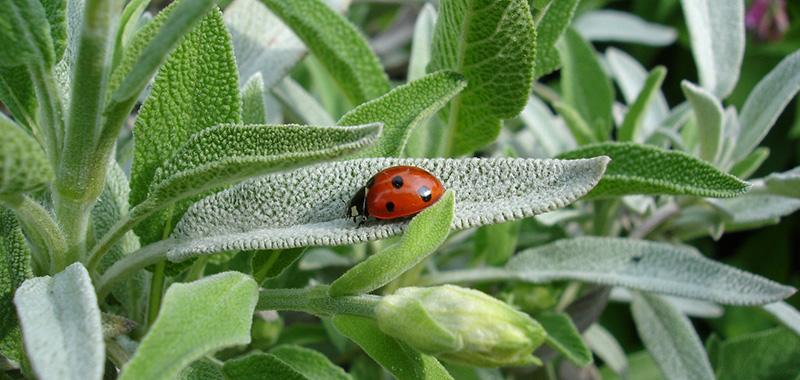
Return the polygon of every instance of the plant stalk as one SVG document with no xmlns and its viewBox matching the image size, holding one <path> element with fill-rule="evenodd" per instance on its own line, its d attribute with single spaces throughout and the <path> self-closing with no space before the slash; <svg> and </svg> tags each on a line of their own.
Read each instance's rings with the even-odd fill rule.
<svg viewBox="0 0 800 380">
<path fill-rule="evenodd" d="M 321 285 L 298 289 L 263 289 L 259 291 L 259 299 L 255 310 L 288 310 L 301 311 L 320 316 L 329 316 L 337 314 L 348 314 L 374 317 L 377 304 L 382 297 L 371 295 L 331 297 L 327 294 L 328 286 Z"/>
</svg>

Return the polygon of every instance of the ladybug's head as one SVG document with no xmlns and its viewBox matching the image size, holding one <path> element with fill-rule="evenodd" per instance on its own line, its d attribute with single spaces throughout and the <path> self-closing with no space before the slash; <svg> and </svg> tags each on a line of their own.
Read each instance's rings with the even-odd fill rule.
<svg viewBox="0 0 800 380">
<path fill-rule="evenodd" d="M 345 216 L 347 219 L 352 218 L 354 222 L 357 222 L 357 218 L 361 216 L 361 221 L 359 224 L 359 226 L 365 223 L 369 215 L 366 208 L 366 187 L 363 187 L 358 190 L 347 204 L 347 207 Z"/>
</svg>

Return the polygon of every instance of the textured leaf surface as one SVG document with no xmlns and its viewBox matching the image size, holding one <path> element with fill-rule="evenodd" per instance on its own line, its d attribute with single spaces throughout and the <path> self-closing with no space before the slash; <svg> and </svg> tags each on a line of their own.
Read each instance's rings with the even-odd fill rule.
<svg viewBox="0 0 800 380">
<path fill-rule="evenodd" d="M 612 47 L 605 50 L 605 58 L 614 79 L 626 103 L 631 107 L 637 102 L 646 86 L 653 78 L 658 69 L 654 68 L 649 72 L 633 57 L 621 50 Z M 670 112 L 667 102 L 663 93 L 658 89 L 653 96 L 652 101 L 647 108 L 645 117 L 638 135 L 642 139 L 637 141 L 646 141 L 662 124 L 667 125 L 666 119 Z M 684 119 L 689 117 L 689 110 L 688 103 L 683 109 Z M 683 120 L 676 124 L 682 125 L 686 122 Z"/>
<path fill-rule="evenodd" d="M 461 1 L 449 0 L 441 2 L 433 39 L 432 57 L 428 68 L 429 72 L 447 69 L 453 69 L 467 78 L 469 84 L 450 104 L 444 111 L 450 127 L 447 147 L 448 155 L 457 156 L 470 152 L 495 140 L 502 126 L 502 120 L 516 116 L 526 104 L 531 88 L 535 50 L 535 32 L 527 1 L 521 0 Z"/>
<path fill-rule="evenodd" d="M 800 313 L 797 309 L 785 302 L 775 302 L 777 303 L 768 304 L 761 307 L 774 316 L 785 325 L 785 326 L 794 331 L 794 333 L 800 336 Z"/>
<path fill-rule="evenodd" d="M 583 341 L 582 337 L 569 316 L 564 313 L 555 314 L 545 313 L 547 314 L 536 315 L 536 319 L 544 328 L 547 332 L 546 344 L 554 348 L 572 363 L 581 367 L 585 367 L 593 362 L 592 353 Z"/>
<path fill-rule="evenodd" d="M 593 10 L 582 14 L 575 20 L 572 26 L 586 39 L 590 41 L 608 41 L 634 43 L 638 43 L 653 46 L 666 46 L 672 44 L 676 39 L 678 34 L 675 29 L 655 23 L 651 23 L 631 13 L 612 10 Z"/>
<path fill-rule="evenodd" d="M 537 42 L 534 79 L 537 79 L 558 69 L 561 65 L 561 61 L 560 54 L 557 48 L 556 43 L 565 31 L 571 20 L 577 7 L 579 0 L 558 0 L 550 2 L 546 12 L 536 24 Z"/>
<path fill-rule="evenodd" d="M 784 329 L 779 327 L 755 333 L 730 338 L 721 343 L 715 365 L 717 379 L 745 380 L 750 379 L 796 379 L 800 373 L 800 337 Z"/>
<path fill-rule="evenodd" d="M 447 103 L 450 99 L 461 91 L 467 84 L 464 77 L 450 70 L 443 70 L 426 76 L 399 87 L 379 98 L 363 104 L 343 116 L 337 124 L 346 126 L 378 122 L 384 123 L 383 133 L 379 140 L 372 146 L 358 153 L 355 157 L 396 157 L 400 155 L 412 130 L 421 122 L 427 119 Z"/>
<path fill-rule="evenodd" d="M 221 369 L 226 380 L 270 380 L 274 379 L 289 380 L 309 380 L 304 376 L 289 365 L 274 355 L 261 353 L 252 355 L 239 359 L 227 360 Z"/>
<path fill-rule="evenodd" d="M 611 128 L 611 113 L 614 95 L 611 83 L 597 60 L 594 48 L 573 29 L 569 28 L 566 32 L 561 42 L 561 58 L 563 62 L 563 67 L 561 71 L 562 80 L 561 85 L 564 102 L 574 108 L 589 125 L 597 141 L 607 141 Z"/>
<path fill-rule="evenodd" d="M 267 124 L 267 108 L 264 90 L 264 82 L 261 73 L 258 72 L 249 78 L 242 89 L 242 122 L 245 124 Z"/>
<path fill-rule="evenodd" d="M 424 210 L 413 218 L 399 241 L 365 260 L 346 272 L 330 285 L 328 292 L 331 297 L 368 293 L 388 283 L 426 258 L 447 239 L 453 219 L 454 203 L 453 190 L 448 190 L 436 204 Z"/>
<path fill-rule="evenodd" d="M 663 243 L 615 238 L 585 238 L 566 239 L 519 253 L 510 260 L 506 267 L 516 278 L 535 283 L 543 283 L 559 280 L 574 280 L 606 285 L 615 285 L 633 289 L 733 305 L 756 305 L 783 299 L 795 293 L 795 289 L 706 258 L 693 248 Z"/>
<path fill-rule="evenodd" d="M 695 85 L 688 81 L 684 80 L 681 85 L 684 94 L 692 106 L 697 121 L 697 125 L 700 153 L 700 158 L 708 162 L 716 162 L 721 152 L 723 140 L 723 110 L 721 102 L 709 91 Z"/>
<path fill-rule="evenodd" d="M 9 359 L 19 362 L 22 356 L 21 337 L 18 318 L 13 302 L 14 292 L 25 280 L 32 277 L 32 272 L 30 264 L 30 250 L 16 218 L 12 212 L 4 207 L 0 206 L 0 353 Z"/>
<path fill-rule="evenodd" d="M 225 380 L 222 373 L 222 366 L 205 360 L 198 360 L 187 367 L 177 376 L 176 380 Z"/>
<path fill-rule="evenodd" d="M 711 380 L 715 379 L 712 368 L 702 344 L 689 319 L 672 306 L 658 295 L 643 293 L 639 293 L 634 296 L 634 301 L 631 306 L 637 329 L 640 337 L 660 368 L 662 373 L 666 379 L 707 379 Z"/>
<path fill-rule="evenodd" d="M 332 380 L 346 380 L 353 378 L 340 367 L 331 362 L 325 355 L 315 350 L 296 345 L 281 345 L 270 349 L 269 353 L 277 357 L 303 375 L 306 379 L 321 380 L 331 379 Z"/>
<path fill-rule="evenodd" d="M 288 75 L 271 89 L 271 93 L 302 122 L 311 125 L 334 125 L 335 121 L 315 97 Z"/>
<path fill-rule="evenodd" d="M 31 364 L 38 377 L 44 379 L 101 379 L 104 371 L 105 349 L 100 312 L 91 279 L 85 268 L 79 263 L 75 263 L 53 277 L 37 277 L 25 281 L 17 291 L 14 300 L 20 318 L 25 346 Z"/>
<path fill-rule="evenodd" d="M 35 126 L 35 122 L 37 113 L 38 103 L 30 74 L 24 65 L 18 66 L 0 66 L 0 101 L 6 106 L 17 122 L 28 132 L 32 131 Z"/>
<path fill-rule="evenodd" d="M 387 370 L 400 380 L 418 380 L 453 379 L 441 364 L 433 357 L 423 354 L 404 343 L 383 333 L 379 328 L 374 318 L 352 315 L 341 314 L 333 317 L 333 324 L 338 331 L 351 339 L 364 349 L 366 353 Z"/>
<path fill-rule="evenodd" d="M 764 178 L 764 182 L 769 192 L 773 194 L 788 196 L 796 198 L 800 198 L 800 167 L 795 167 L 795 168 L 785 172 L 779 173 L 773 173 Z"/>
<path fill-rule="evenodd" d="M 680 0 L 691 40 L 691 46 L 700 81 L 701 86 L 723 100 L 729 95 L 738 81 L 745 45 L 744 16 L 744 1 L 714 0 Z"/>
<path fill-rule="evenodd" d="M 1 0 L 0 5 L 0 26 L 0 65 L 7 66 L 13 66 L 27 64 L 42 64 L 46 67 L 51 67 L 55 62 L 53 43 L 45 10 L 41 2 L 37 0 Z"/>
<path fill-rule="evenodd" d="M 666 70 L 662 65 L 655 68 L 648 74 L 636 99 L 631 105 L 620 129 L 618 133 L 617 141 L 642 141 L 652 132 L 649 130 L 642 132 L 644 120 L 647 114 L 647 111 L 654 99 L 658 99 L 663 101 L 663 94 L 659 99 L 656 94 L 660 94 L 660 88 L 666 74 Z"/>
<path fill-rule="evenodd" d="M 261 0 L 286 23 L 314 54 L 333 77 L 353 105 L 357 105 L 385 94 L 390 89 L 387 77 L 379 61 L 365 39 L 352 24 L 319 0 Z"/>
<path fill-rule="evenodd" d="M 569 158 L 592 157 L 600 155 L 608 155 L 612 160 L 602 180 L 588 196 L 592 198 L 617 196 L 632 194 L 680 194 L 724 198 L 741 195 L 749 189 L 750 184 L 721 171 L 709 164 L 679 151 L 669 151 L 647 145 L 608 142 L 589 146 L 563 154 L 558 158 Z"/>
<path fill-rule="evenodd" d="M 774 195 L 758 194 L 748 194 L 744 196 L 725 200 L 714 201 L 713 204 L 722 209 L 725 213 L 725 221 L 730 224 L 754 227 L 769 224 L 774 224 L 778 222 L 779 218 L 789 215 L 800 209 L 800 199 Z"/>
<path fill-rule="evenodd" d="M 767 75 L 763 78 L 749 94 L 742 109 L 740 120 L 741 129 L 739 135 L 738 141 L 733 154 L 733 160 L 743 160 L 760 143 L 770 130 L 787 105 L 800 89 L 800 49 L 785 58 Z"/>
<path fill-rule="evenodd" d="M 53 45 L 54 53 L 56 61 L 60 60 L 63 55 L 66 48 L 67 33 L 66 22 L 66 8 L 67 0 L 39 0 L 44 8 L 46 17 L 50 28 L 50 34 Z"/>
<path fill-rule="evenodd" d="M 144 201 L 150 194 L 148 190 L 163 162 L 167 159 L 195 133 L 212 126 L 225 123 L 240 123 L 241 100 L 235 61 L 229 36 L 219 11 L 211 11 L 169 56 L 158 75 L 134 125 L 135 152 L 131 170 L 131 204 L 136 205 Z M 148 222 L 138 225 L 136 231 L 145 244 L 160 240 L 165 226 L 170 217 L 169 211 L 163 211 L 150 218 Z M 189 200 L 176 205 L 172 215 L 179 217 L 190 204 Z"/>
<path fill-rule="evenodd" d="M 377 171 L 396 165 L 411 165 L 426 169 L 440 179 L 445 188 L 455 191 L 456 205 L 452 229 L 456 230 L 523 218 L 564 207 L 584 194 L 599 180 L 609 160 L 604 157 L 572 161 L 521 159 L 389 159 L 385 158 L 365 159 L 315 165 L 247 181 L 205 199 L 193 206 L 177 226 L 173 237 L 185 240 L 183 245 L 169 251 L 170 260 L 181 260 L 192 255 L 234 250 L 277 249 L 313 245 L 342 245 L 387 238 L 402 233 L 408 225 L 408 220 L 371 221 L 358 229 L 351 220 L 344 219 L 346 201 Z"/>
<path fill-rule="evenodd" d="M 54 179 L 53 170 L 44 152 L 38 142 L 3 115 L 0 115 L 0 135 L 3 139 L 3 143 L 0 147 L 0 195 L 24 193 L 34 191 L 42 188 Z"/>
<path fill-rule="evenodd" d="M 251 320 L 258 296 L 258 287 L 251 277 L 238 272 L 225 272 L 190 283 L 174 283 L 166 291 L 159 315 L 147 334 L 142 341 L 133 357 L 123 369 L 120 379 L 144 379 L 167 378 L 175 375 L 183 368 L 204 354 L 227 346 L 250 343 Z"/>
</svg>

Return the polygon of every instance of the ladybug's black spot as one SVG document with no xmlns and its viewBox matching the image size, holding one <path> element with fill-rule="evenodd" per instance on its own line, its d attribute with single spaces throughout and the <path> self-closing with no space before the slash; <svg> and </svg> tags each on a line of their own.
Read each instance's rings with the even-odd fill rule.
<svg viewBox="0 0 800 380">
<path fill-rule="evenodd" d="M 371 188 L 374 183 L 375 179 L 375 175 L 368 180 L 368 181 L 365 186 L 367 188 Z"/>
<path fill-rule="evenodd" d="M 418 194 L 424 202 L 428 202 L 430 201 L 432 196 L 432 192 L 431 189 L 426 186 L 422 185 L 417 191 Z"/>
<path fill-rule="evenodd" d="M 401 188 L 403 185 L 403 178 L 400 176 L 396 176 L 392 178 L 392 185 L 397 189 Z"/>
<path fill-rule="evenodd" d="M 634 256 L 630 258 L 633 263 L 639 263 L 641 261 L 642 257 L 640 256 Z"/>
<path fill-rule="evenodd" d="M 394 208 L 394 203 L 392 202 L 387 202 L 386 204 L 386 208 L 388 212 L 393 212 Z"/>
</svg>

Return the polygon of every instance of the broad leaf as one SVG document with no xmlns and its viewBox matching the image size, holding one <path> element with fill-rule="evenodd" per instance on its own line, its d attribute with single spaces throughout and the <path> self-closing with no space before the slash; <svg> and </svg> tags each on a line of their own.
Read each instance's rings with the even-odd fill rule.
<svg viewBox="0 0 800 380">
<path fill-rule="evenodd" d="M 320 60 L 354 106 L 379 97 L 390 90 L 388 80 L 379 61 L 360 32 L 348 21 L 319 0 L 262 0 L 273 12 L 281 18 Z"/>
<path fill-rule="evenodd" d="M 149 189 L 156 179 L 158 170 L 166 160 L 194 134 L 212 126 L 225 123 L 241 123 L 241 102 L 235 61 L 229 35 L 222 20 L 221 13 L 217 10 L 209 13 L 168 57 L 152 86 L 151 92 L 141 109 L 134 126 L 135 151 L 131 171 L 131 205 L 138 205 L 151 195 Z M 136 232 L 145 244 L 160 240 L 169 221 L 177 219 L 192 201 L 186 200 L 174 206 L 174 211 L 163 211 L 151 217 L 148 222 L 137 225 Z M 160 175 L 176 172 L 162 169 Z M 187 189 L 173 189 L 174 193 Z"/>
<path fill-rule="evenodd" d="M 176 378 L 176 380 L 225 380 L 222 373 L 222 366 L 207 359 L 205 360 L 200 360 L 196 361 L 184 369 Z"/>
<path fill-rule="evenodd" d="M 578 34 L 575 30 L 570 28 L 566 32 L 561 43 L 561 57 L 564 66 L 561 71 L 561 86 L 564 102 L 576 110 L 587 123 L 592 131 L 596 141 L 604 141 L 609 138 L 611 130 L 611 112 L 614 99 L 614 92 L 610 81 L 597 60 L 593 47 Z"/>
<path fill-rule="evenodd" d="M 784 328 L 779 327 L 768 330 L 727 339 L 720 343 L 715 366 L 717 378 L 722 379 L 740 380 L 751 379 L 796 379 L 800 371 L 800 337 L 788 331 Z"/>
<path fill-rule="evenodd" d="M 22 357 L 21 337 L 18 318 L 13 302 L 14 293 L 25 280 L 32 277 L 32 272 L 30 262 L 30 250 L 21 229 L 12 211 L 0 206 L 0 354 L 12 360 L 19 362 Z"/>
<path fill-rule="evenodd" d="M 249 343 L 251 322 L 258 295 L 258 286 L 250 277 L 238 272 L 225 272 L 190 283 L 174 283 L 167 289 L 159 315 L 142 341 L 134 355 L 124 368 L 120 376 L 120 380 L 167 378 L 176 375 L 183 368 L 204 354 L 232 345 Z"/>
<path fill-rule="evenodd" d="M 789 102 L 800 89 L 800 49 L 783 59 L 768 75 L 761 79 L 748 96 L 742 109 L 740 117 L 741 130 L 739 135 L 738 142 L 733 154 L 733 160 L 738 161 L 744 159 L 753 151 L 768 133 Z"/>
<path fill-rule="evenodd" d="M 580 0 L 557 0 L 551 1 L 546 11 L 536 23 L 537 43 L 534 73 L 533 79 L 537 79 L 558 69 L 561 65 L 561 59 L 559 51 L 556 46 L 557 42 L 569 25 Z"/>
<path fill-rule="evenodd" d="M 194 205 L 181 221 L 173 234 L 180 244 L 168 253 L 170 260 L 181 260 L 194 255 L 234 250 L 278 249 L 314 245 L 342 245 L 387 238 L 402 233 L 408 225 L 408 220 L 371 221 L 359 228 L 350 220 L 344 219 L 346 201 L 375 173 L 390 166 L 401 165 L 418 166 L 434 174 L 446 188 L 454 190 L 457 200 L 452 229 L 456 230 L 529 217 L 565 206 L 589 191 L 602 174 L 608 161 L 604 156 L 592 159 L 572 161 L 521 159 L 367 159 L 321 164 L 250 180 L 209 197 Z"/>
<path fill-rule="evenodd" d="M 537 321 L 542 325 L 547 332 L 547 337 L 545 343 L 549 346 L 554 348 L 563 355 L 567 359 L 574 364 L 581 367 L 585 367 L 593 362 L 592 353 L 583 341 L 582 337 L 569 316 L 563 313 L 554 314 L 552 313 L 546 313 L 535 316 Z"/>
<path fill-rule="evenodd" d="M 8 109 L 18 123 L 30 134 L 36 127 L 36 122 L 38 102 L 32 80 L 26 66 L 21 65 L 19 66 L 0 66 L 0 100 Z"/>
<path fill-rule="evenodd" d="M 706 258 L 693 248 L 663 243 L 615 238 L 583 237 L 563 240 L 517 253 L 505 267 L 511 277 L 534 283 L 543 283 L 560 280 L 574 280 L 606 285 L 617 285 L 632 289 L 735 305 L 756 305 L 783 299 L 795 293 L 795 289 L 737 269 Z M 439 274 L 439 281 L 449 280 L 444 272 Z"/>
<path fill-rule="evenodd" d="M 600 155 L 608 155 L 612 160 L 602 180 L 588 196 L 592 198 L 609 197 L 633 194 L 680 194 L 724 198 L 734 197 L 742 194 L 750 188 L 750 184 L 721 171 L 709 164 L 679 151 L 665 150 L 653 146 L 628 143 L 617 143 L 609 142 L 589 146 L 560 155 L 559 158 L 569 158 L 592 157 Z"/>
<path fill-rule="evenodd" d="M 404 343 L 383 333 L 379 328 L 374 318 L 352 315 L 341 314 L 333 317 L 333 324 L 337 330 L 354 341 L 363 348 L 366 353 L 387 370 L 400 380 L 424 380 L 453 379 L 440 363 L 431 356 L 423 354 Z"/>
<path fill-rule="evenodd" d="M 49 68 L 55 63 L 55 55 L 47 15 L 40 0 L 1 0 L 0 5 L 0 26 L 0 66 L 35 65 L 42 65 Z"/>
<path fill-rule="evenodd" d="M 681 2 L 691 41 L 692 50 L 700 81 L 701 86 L 721 99 L 727 97 L 732 91 L 738 81 L 744 53 L 745 42 L 744 19 L 744 1 L 710 0 L 682 0 Z"/>
<path fill-rule="evenodd" d="M 53 277 L 37 277 L 25 281 L 17 291 L 14 300 L 20 320 L 26 351 L 31 364 L 37 376 L 44 379 L 101 379 L 104 371 L 105 351 L 101 321 L 101 316 L 91 278 L 85 268 L 79 263 L 75 263 Z"/>
<path fill-rule="evenodd" d="M 657 99 L 656 95 L 660 93 L 660 87 L 666 74 L 666 69 L 662 66 L 658 66 L 649 73 L 635 101 L 631 104 L 618 133 L 617 141 L 643 141 L 652 131 L 647 130 L 643 133 L 644 125 L 643 127 L 644 120 L 648 113 L 648 110 L 655 99 Z M 663 94 L 659 99 L 663 101 Z"/>
<path fill-rule="evenodd" d="M 245 124 L 267 124 L 267 111 L 263 78 L 260 72 L 258 72 L 248 79 L 241 91 L 242 103 L 242 122 Z"/>
<path fill-rule="evenodd" d="M 637 329 L 640 337 L 658 365 L 666 379 L 715 379 L 714 374 L 703 346 L 689 319 L 656 294 L 639 293 L 634 296 L 634 301 L 631 306 Z"/>
<path fill-rule="evenodd" d="M 648 22 L 635 14 L 609 9 L 607 10 L 595 10 L 583 13 L 575 19 L 572 26 L 586 39 L 590 41 L 636 43 L 653 46 L 666 46 L 672 44 L 677 38 L 678 34 L 675 29 L 659 24 Z"/>
<path fill-rule="evenodd" d="M 447 0 L 441 2 L 433 39 L 433 47 L 431 61 L 428 67 L 429 72 L 447 69 L 454 70 L 467 78 L 468 86 L 449 103 L 442 114 L 449 125 L 446 149 L 448 156 L 459 156 L 473 151 L 495 140 L 502 129 L 502 120 L 516 116 L 526 104 L 531 88 L 535 51 L 535 32 L 527 0 L 498 0 L 488 4 L 470 1 Z"/>
<path fill-rule="evenodd" d="M 309 380 L 294 368 L 274 355 L 261 353 L 251 355 L 238 359 L 227 360 L 221 369 L 226 380 L 270 380 L 274 379 L 289 380 Z"/>
<path fill-rule="evenodd" d="M 280 345 L 270 349 L 269 353 L 275 356 L 290 366 L 301 374 L 307 379 L 324 380 L 328 379 L 335 380 L 352 380 L 352 377 L 348 374 L 340 367 L 331 362 L 326 356 L 318 351 L 296 345 Z"/>
<path fill-rule="evenodd" d="M 453 219 L 454 203 L 454 194 L 452 190 L 448 190 L 435 204 L 413 217 L 406 230 L 399 241 L 365 260 L 345 273 L 332 283 L 328 292 L 332 297 L 368 293 L 388 283 L 426 258 L 445 241 L 450 231 Z"/>
<path fill-rule="evenodd" d="M 467 86 L 465 78 L 459 74 L 449 70 L 443 70 L 426 76 L 394 89 L 382 97 L 363 104 L 343 116 L 337 124 L 345 126 L 379 122 L 384 123 L 383 133 L 378 141 L 368 148 L 358 153 L 353 157 L 396 157 L 400 155 L 412 130 L 421 122 L 427 119 L 442 107 L 451 99 Z"/>
<path fill-rule="evenodd" d="M 53 170 L 41 146 L 37 141 L 4 115 L 0 115 L 0 136 L 3 136 L 3 143 L 0 150 L 0 195 L 25 193 L 39 190 L 51 182 L 54 178 Z"/>
</svg>

